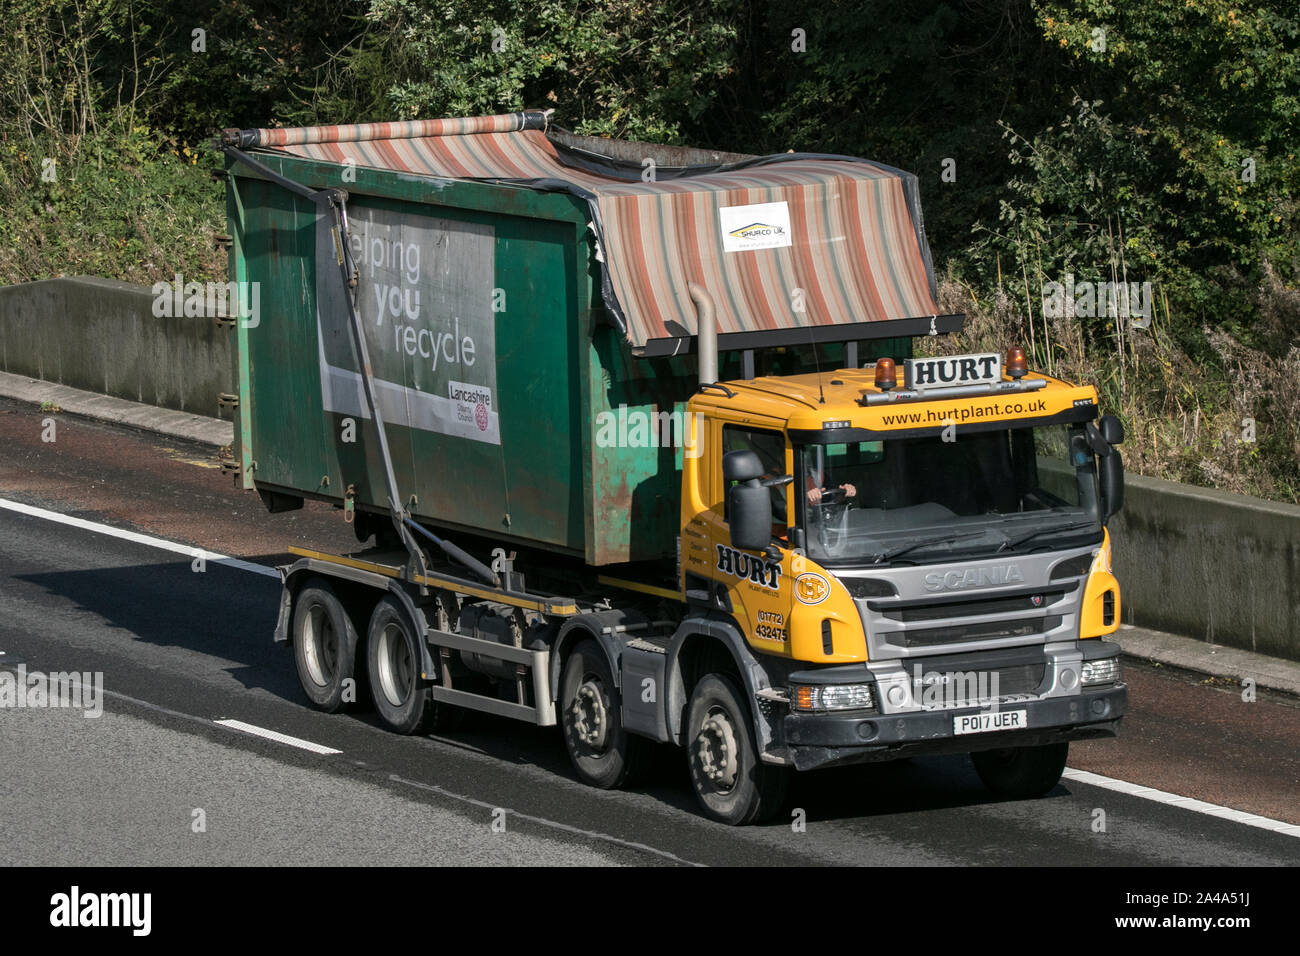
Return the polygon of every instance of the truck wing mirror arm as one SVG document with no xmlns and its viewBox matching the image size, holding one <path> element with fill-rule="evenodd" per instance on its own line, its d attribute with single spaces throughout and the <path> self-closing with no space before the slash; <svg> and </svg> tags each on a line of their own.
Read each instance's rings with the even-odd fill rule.
<svg viewBox="0 0 1300 956">
<path fill-rule="evenodd" d="M 1085 430 L 1088 446 L 1092 453 L 1099 458 L 1104 458 L 1110 455 L 1112 448 L 1094 423 L 1089 422 L 1085 425 Z"/>
</svg>

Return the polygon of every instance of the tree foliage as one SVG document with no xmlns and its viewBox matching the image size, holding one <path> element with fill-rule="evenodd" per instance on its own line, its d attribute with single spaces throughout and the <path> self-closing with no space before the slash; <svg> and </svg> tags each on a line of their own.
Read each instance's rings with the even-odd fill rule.
<svg viewBox="0 0 1300 956">
<path fill-rule="evenodd" d="M 674 142 L 718 105 L 719 86 L 734 69 L 733 54 L 739 34 L 741 5 L 727 0 L 673 0 L 651 4 L 642 0 L 540 0 L 527 3 L 474 0 L 372 0 L 368 17 L 373 27 L 357 63 L 374 82 L 386 81 L 391 112 L 403 118 L 437 115 L 479 115 L 529 108 L 555 108 L 561 121 L 584 133 Z"/>
<path fill-rule="evenodd" d="M 212 160 L 205 142 L 221 127 L 336 123 L 554 108 L 556 121 L 578 132 L 755 153 L 801 150 L 864 156 L 917 172 L 935 259 L 964 307 L 991 316 L 998 333 L 1019 328 L 1048 366 L 1058 360 L 1079 371 L 1090 355 L 1098 382 L 1118 404 L 1144 393 L 1142 409 L 1177 416 L 1194 407 L 1188 448 L 1228 439 L 1199 437 L 1200 410 L 1217 408 L 1222 424 L 1258 413 L 1274 425 L 1250 454 L 1270 456 L 1291 498 L 1300 490 L 1300 381 L 1283 397 L 1300 365 L 1300 220 L 1300 7 L 1287 0 L 875 0 L 298 0 L 0 0 L 0 157 L 0 274 L 9 281 L 79 268 L 134 278 L 171 260 L 206 269 L 215 261 L 206 232 L 220 230 L 219 188 L 201 177 Z M 1150 282 L 1157 293 L 1158 326 L 1144 340 L 1112 322 L 1055 330 L 1042 320 L 1040 286 L 1071 274 L 1082 280 Z M 1191 391 L 1187 369 L 1207 371 L 1221 397 Z M 42 179 L 40 164 L 53 158 L 58 181 Z M 1251 465 L 1235 458 L 1208 481 Z M 1184 454 L 1178 475 L 1200 466 Z M 1147 462 L 1165 462 L 1158 440 Z"/>
</svg>

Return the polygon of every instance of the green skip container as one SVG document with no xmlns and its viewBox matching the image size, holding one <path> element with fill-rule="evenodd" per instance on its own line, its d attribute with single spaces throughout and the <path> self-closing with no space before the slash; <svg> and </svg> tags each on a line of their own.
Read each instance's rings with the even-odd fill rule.
<svg viewBox="0 0 1300 956">
<path fill-rule="evenodd" d="M 225 131 L 231 281 L 242 291 L 239 315 L 232 318 L 238 399 L 234 467 L 244 488 L 255 488 L 274 512 L 313 498 L 356 509 L 362 530 L 388 521 L 383 462 L 364 397 L 344 296 L 350 296 L 363 326 L 397 486 L 411 517 L 468 545 L 539 548 L 595 567 L 674 560 L 679 529 L 684 404 L 697 387 L 691 283 L 707 288 L 717 305 L 721 380 L 859 365 L 877 355 L 909 356 L 912 335 L 955 328 L 961 317 L 934 315 L 933 278 L 913 176 L 859 159 L 791 154 L 759 158 L 574 136 L 551 127 L 548 111 L 491 117 L 290 129 Z M 839 234 L 866 236 L 859 262 L 838 258 L 855 251 L 824 239 Z M 322 191 L 345 198 L 343 231 Z"/>
</svg>

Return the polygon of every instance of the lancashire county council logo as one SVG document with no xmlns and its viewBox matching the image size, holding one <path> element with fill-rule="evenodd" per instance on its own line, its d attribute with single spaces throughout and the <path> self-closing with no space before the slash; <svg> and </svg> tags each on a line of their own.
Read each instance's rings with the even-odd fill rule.
<svg viewBox="0 0 1300 956">
<path fill-rule="evenodd" d="M 475 412 L 475 421 L 480 431 L 486 431 L 488 426 L 489 418 L 485 403 L 481 402 L 477 404 Z"/>
</svg>

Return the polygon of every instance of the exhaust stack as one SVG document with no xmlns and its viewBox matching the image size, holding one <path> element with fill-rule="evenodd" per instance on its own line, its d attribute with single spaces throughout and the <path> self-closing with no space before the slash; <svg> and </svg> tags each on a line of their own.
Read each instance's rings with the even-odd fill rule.
<svg viewBox="0 0 1300 956">
<path fill-rule="evenodd" d="M 702 286 L 693 282 L 688 284 L 688 292 L 697 309 L 697 331 L 699 363 L 699 384 L 704 385 L 716 383 L 718 376 L 717 326 L 714 304 L 709 292 Z"/>
</svg>

